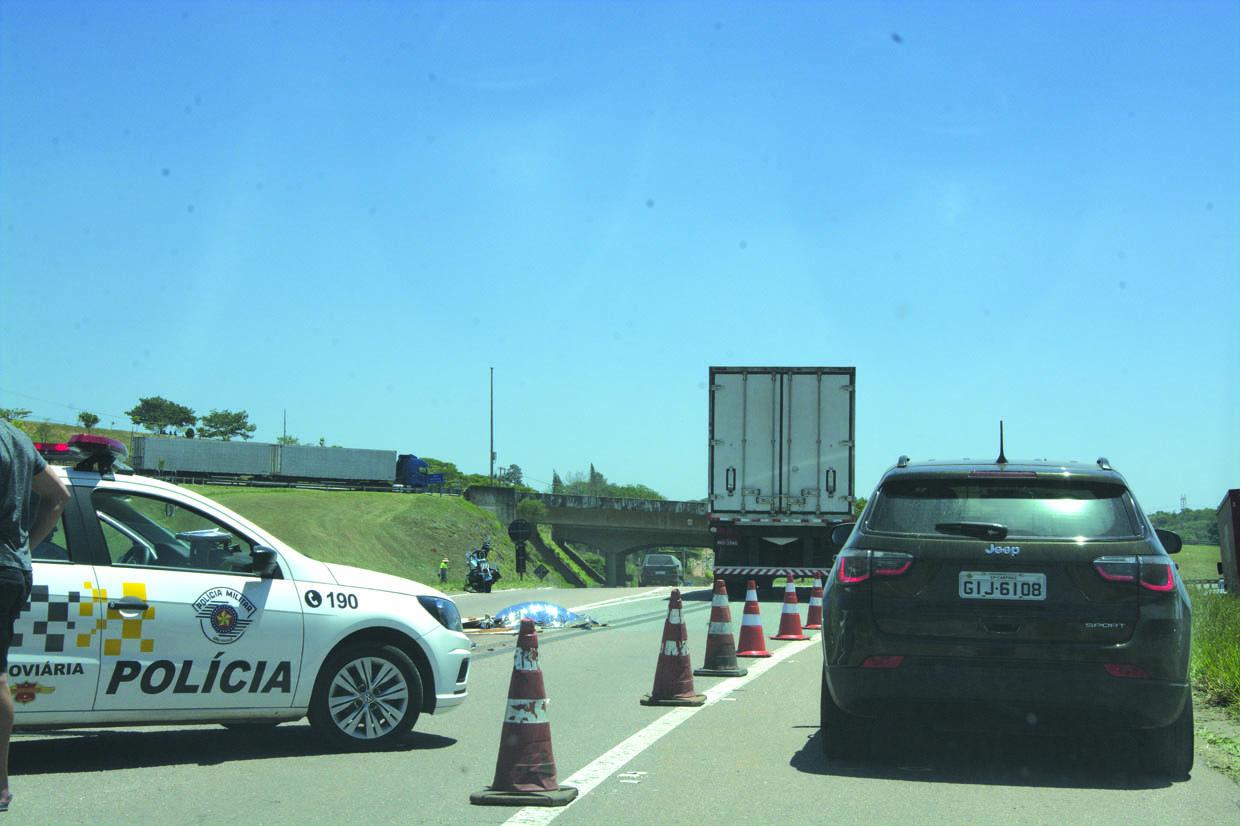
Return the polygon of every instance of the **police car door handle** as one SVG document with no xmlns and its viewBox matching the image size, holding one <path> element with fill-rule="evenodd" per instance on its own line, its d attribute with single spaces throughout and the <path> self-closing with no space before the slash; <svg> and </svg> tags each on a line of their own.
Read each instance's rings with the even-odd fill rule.
<svg viewBox="0 0 1240 826">
<path fill-rule="evenodd" d="M 146 602 L 132 597 L 126 597 L 121 600 L 108 602 L 107 606 L 109 610 L 124 611 L 146 611 L 149 607 Z"/>
</svg>

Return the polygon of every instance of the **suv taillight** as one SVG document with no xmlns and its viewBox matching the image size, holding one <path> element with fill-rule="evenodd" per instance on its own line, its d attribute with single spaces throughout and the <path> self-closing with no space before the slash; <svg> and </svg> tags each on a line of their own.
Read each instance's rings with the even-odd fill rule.
<svg viewBox="0 0 1240 826">
<path fill-rule="evenodd" d="M 1094 560 L 1093 565 L 1097 573 L 1106 581 L 1127 583 L 1138 581 L 1142 588 L 1156 592 L 1167 592 L 1175 589 L 1175 582 L 1172 562 L 1164 556 L 1104 556 Z"/>
<path fill-rule="evenodd" d="M 838 559 L 839 568 L 838 579 L 843 584 L 857 584 L 868 580 L 871 576 L 880 577 L 892 577 L 902 575 L 910 569 L 913 559 L 911 554 L 896 552 L 850 549 L 840 552 Z"/>
</svg>

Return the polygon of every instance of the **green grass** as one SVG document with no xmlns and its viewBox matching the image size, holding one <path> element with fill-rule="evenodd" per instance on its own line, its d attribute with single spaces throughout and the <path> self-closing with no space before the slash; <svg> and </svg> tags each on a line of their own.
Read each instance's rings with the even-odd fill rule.
<svg viewBox="0 0 1240 826">
<path fill-rule="evenodd" d="M 559 560 L 578 576 L 581 581 L 588 587 L 595 581 L 566 554 L 552 538 L 552 527 L 548 525 L 538 525 L 536 529 L 547 548 L 555 554 Z"/>
<path fill-rule="evenodd" d="M 497 588 L 532 587 L 538 580 L 521 582 L 515 575 L 515 548 L 496 517 L 459 497 L 424 494 L 406 494 L 192 485 L 188 487 L 237 512 L 311 558 L 365 568 L 436 585 L 439 561 L 446 556 L 450 560 L 448 591 L 463 591 L 466 552 L 491 536 L 493 550 L 490 559 L 499 565 L 502 576 Z M 552 570 L 541 584 L 556 587 L 572 587 Z"/>
<path fill-rule="evenodd" d="M 1230 594 L 1206 593 L 1190 589 L 1193 602 L 1193 624 L 1191 674 L 1194 686 L 1212 702 L 1234 707 L 1240 706 L 1240 598 Z"/>
<path fill-rule="evenodd" d="M 1220 550 L 1218 545 L 1184 545 L 1180 552 L 1172 557 L 1178 566 L 1181 578 L 1186 580 L 1205 579 L 1215 580 L 1219 578 L 1217 564 L 1220 560 Z"/>
<path fill-rule="evenodd" d="M 1240 743 L 1229 737 L 1212 732 L 1203 728 L 1196 730 L 1197 736 L 1229 755 L 1233 757 L 1240 758 Z"/>
</svg>

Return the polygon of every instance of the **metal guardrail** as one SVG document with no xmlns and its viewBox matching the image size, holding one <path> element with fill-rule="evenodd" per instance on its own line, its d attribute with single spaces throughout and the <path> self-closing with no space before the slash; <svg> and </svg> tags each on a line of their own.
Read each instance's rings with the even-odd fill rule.
<svg viewBox="0 0 1240 826">
<path fill-rule="evenodd" d="M 1206 592 L 1221 593 L 1226 593 L 1225 580 L 1221 578 L 1195 579 L 1187 579 L 1183 580 L 1186 587 Z"/>
<path fill-rule="evenodd" d="M 339 481 L 325 480 L 319 481 L 258 479 L 179 472 L 165 472 L 145 470 L 135 470 L 135 474 L 159 479 L 177 484 L 211 485 L 261 488 L 288 488 L 333 491 L 352 491 L 410 493 L 456 496 L 461 496 L 463 492 L 459 487 L 441 490 L 419 489 L 398 489 L 393 483 Z"/>
</svg>

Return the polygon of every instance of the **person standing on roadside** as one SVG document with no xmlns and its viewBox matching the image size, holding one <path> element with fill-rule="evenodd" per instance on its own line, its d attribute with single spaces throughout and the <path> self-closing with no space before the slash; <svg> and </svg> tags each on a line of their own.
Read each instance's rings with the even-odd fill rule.
<svg viewBox="0 0 1240 826">
<path fill-rule="evenodd" d="M 49 467 L 26 434 L 7 421 L 0 420 L 0 811 L 7 811 L 13 799 L 8 776 L 8 749 L 14 718 L 13 698 L 8 683 L 8 651 L 12 640 L 15 621 L 24 608 L 32 587 L 31 547 L 36 547 L 52 533 L 69 496 L 66 486 Z"/>
<path fill-rule="evenodd" d="M 439 581 L 441 583 L 446 583 L 448 578 L 449 559 L 446 557 L 441 560 L 438 571 Z"/>
</svg>

